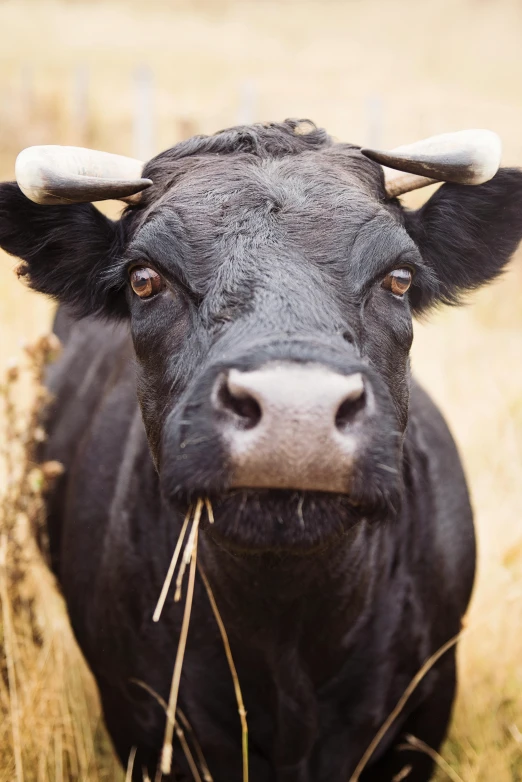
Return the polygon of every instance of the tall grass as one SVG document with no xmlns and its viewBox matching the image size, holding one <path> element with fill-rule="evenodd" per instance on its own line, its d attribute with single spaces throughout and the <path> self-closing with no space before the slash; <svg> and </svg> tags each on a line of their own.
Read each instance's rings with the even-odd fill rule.
<svg viewBox="0 0 522 782">
<path fill-rule="evenodd" d="M 42 493 L 62 471 L 57 462 L 36 463 L 36 450 L 44 435 L 39 423 L 39 412 L 47 396 L 42 384 L 42 373 L 47 362 L 57 350 L 56 339 L 44 337 L 24 351 L 24 361 L 7 369 L 0 385 L 0 414 L 2 421 L 0 468 L 4 489 L 0 501 L 0 782 L 30 782 L 86 780 L 113 782 L 121 775 L 104 732 L 94 684 L 74 640 L 64 605 L 45 560 L 45 514 Z M 31 400 L 21 408 L 20 398 Z"/>
</svg>

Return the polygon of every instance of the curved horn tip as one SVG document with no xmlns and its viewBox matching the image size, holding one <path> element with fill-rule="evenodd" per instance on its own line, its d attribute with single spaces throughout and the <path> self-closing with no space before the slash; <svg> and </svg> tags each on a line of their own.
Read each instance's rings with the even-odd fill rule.
<svg viewBox="0 0 522 782">
<path fill-rule="evenodd" d="M 151 185 L 153 181 L 141 177 L 144 163 L 138 160 L 110 153 L 82 148 L 52 145 L 43 145 L 26 148 L 18 155 L 15 166 L 16 180 L 21 190 L 27 198 L 40 205 L 85 203 L 94 201 L 127 199 L 136 195 Z"/>
<path fill-rule="evenodd" d="M 500 138 L 494 131 L 478 129 L 444 134 L 432 137 L 388 151 L 364 148 L 360 152 L 366 157 L 380 164 L 384 168 L 387 197 L 394 197 L 438 180 L 468 185 L 477 185 L 489 181 L 496 173 L 500 165 L 502 146 Z"/>
</svg>

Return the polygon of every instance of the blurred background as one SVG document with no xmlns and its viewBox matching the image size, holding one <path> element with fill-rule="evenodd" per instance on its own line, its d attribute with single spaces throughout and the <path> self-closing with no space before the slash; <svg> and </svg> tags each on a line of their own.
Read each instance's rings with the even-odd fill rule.
<svg viewBox="0 0 522 782">
<path fill-rule="evenodd" d="M 386 148 L 440 132 L 483 126 L 499 132 L 504 144 L 504 165 L 522 165 L 522 2 L 516 0 L 153 0 L 1 0 L 0 5 L 0 178 L 13 180 L 15 155 L 26 145 L 47 143 L 89 146 L 145 159 L 193 133 L 211 133 L 229 125 L 295 117 L 309 118 L 341 140 Z M 440 780 L 503 782 L 522 780 L 522 256 L 518 254 L 501 280 L 470 298 L 466 307 L 442 310 L 415 328 L 413 370 L 441 406 L 458 441 L 471 486 L 479 538 L 479 571 L 473 603 L 460 650 L 460 688 L 451 735 L 438 762 Z M 53 306 L 24 287 L 12 272 L 17 261 L 0 253 L 0 373 L 7 376 L 1 395 L 11 411 L 0 428 L 0 448 L 7 465 L 0 469 L 3 492 L 0 528 L 0 780 L 116 780 L 117 772 L 102 728 L 94 687 L 71 637 L 61 600 L 30 538 L 30 523 L 20 535 L 17 571 L 3 544 L 15 494 L 19 517 L 41 514 L 38 496 L 44 478 L 32 466 L 26 432 L 38 393 L 38 372 L 22 345 L 49 332 Z M 424 191 L 407 197 L 413 206 L 430 195 Z M 32 440 L 42 436 L 33 420 Z M 13 361 L 21 361 L 22 379 Z"/>
</svg>

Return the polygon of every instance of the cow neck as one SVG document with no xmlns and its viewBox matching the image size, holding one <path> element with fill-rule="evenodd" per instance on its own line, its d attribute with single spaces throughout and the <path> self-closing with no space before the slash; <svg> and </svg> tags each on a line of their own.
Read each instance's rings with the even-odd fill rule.
<svg viewBox="0 0 522 782">
<path fill-rule="evenodd" d="M 381 525 L 371 527 L 363 521 L 344 535 L 323 548 L 312 553 L 299 555 L 282 553 L 239 554 L 222 547 L 207 535 L 201 534 L 200 561 L 208 576 L 221 614 L 229 633 L 238 645 L 253 650 L 276 673 L 287 650 L 293 658 L 299 657 L 316 684 L 321 684 L 336 674 L 346 658 L 347 649 L 357 644 L 358 629 L 365 624 L 367 606 L 373 599 L 383 574 L 387 569 L 385 559 L 390 552 L 388 547 L 382 545 L 384 529 Z"/>
<path fill-rule="evenodd" d="M 382 566 L 387 547 L 380 544 L 385 534 L 381 525 L 372 528 L 362 522 L 341 538 L 321 550 L 306 555 L 270 554 L 240 556 L 217 546 L 204 532 L 201 537 L 201 562 L 211 583 L 221 615 L 227 630 L 240 683 L 246 684 L 245 702 L 257 702 L 272 692 L 271 706 L 267 704 L 275 728 L 272 749 L 278 782 L 309 782 L 309 763 L 321 734 L 320 692 L 337 688 L 335 683 L 346 677 L 346 662 L 354 651 L 356 656 L 367 653 L 366 625 L 372 613 L 366 609 L 375 601 L 381 576 L 387 568 Z"/>
</svg>

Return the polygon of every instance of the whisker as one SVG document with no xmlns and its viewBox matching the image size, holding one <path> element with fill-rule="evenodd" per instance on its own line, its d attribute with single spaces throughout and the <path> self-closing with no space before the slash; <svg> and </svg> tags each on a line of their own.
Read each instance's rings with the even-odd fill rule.
<svg viewBox="0 0 522 782">
<path fill-rule="evenodd" d="M 194 445 L 203 443 L 211 441 L 211 437 L 207 436 L 201 436 L 199 437 L 193 437 L 195 438 L 185 440 L 181 442 L 179 447 L 182 449 L 190 445 Z"/>
<path fill-rule="evenodd" d="M 394 468 L 382 463 L 376 463 L 376 466 L 390 473 L 394 474 L 398 474 L 399 471 L 395 468 Z"/>
<path fill-rule="evenodd" d="M 300 525 L 304 530 L 305 526 L 303 511 L 304 498 L 304 494 L 301 494 L 298 501 L 297 510 L 297 514 L 299 519 Z"/>
</svg>

